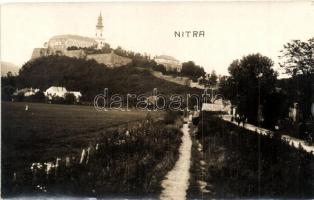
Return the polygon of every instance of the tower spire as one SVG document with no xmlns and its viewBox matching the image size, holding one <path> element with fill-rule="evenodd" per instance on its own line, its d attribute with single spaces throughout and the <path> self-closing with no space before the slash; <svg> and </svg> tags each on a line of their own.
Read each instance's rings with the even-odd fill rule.
<svg viewBox="0 0 314 200">
<path fill-rule="evenodd" d="M 95 34 L 96 38 L 95 38 L 98 44 L 97 46 L 98 48 L 102 48 L 105 44 L 105 41 L 103 37 L 103 30 L 104 26 L 103 25 L 103 21 L 102 16 L 100 11 L 97 21 L 96 28 L 96 32 Z"/>
<path fill-rule="evenodd" d="M 97 22 L 96 28 L 99 29 L 103 29 L 102 17 L 101 12 L 100 12 Z"/>
</svg>

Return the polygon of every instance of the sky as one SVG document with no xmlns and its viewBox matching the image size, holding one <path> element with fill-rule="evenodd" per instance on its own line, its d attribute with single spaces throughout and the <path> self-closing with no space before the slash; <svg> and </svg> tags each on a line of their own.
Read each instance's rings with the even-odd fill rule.
<svg viewBox="0 0 314 200">
<path fill-rule="evenodd" d="M 127 50 L 148 54 L 152 56 L 165 54 L 172 56 L 183 62 L 191 60 L 204 67 L 207 72 L 214 70 L 219 74 L 228 75 L 228 67 L 232 61 L 248 54 L 257 53 L 270 57 L 274 61 L 276 70 L 278 67 L 280 51 L 286 43 L 294 39 L 306 40 L 314 36 L 314 2 L 306 1 L 266 1 L 262 2 L 134 2 L 124 3 L 120 2 L 114 3 L 110 2 L 104 3 L 31 3 L 5 4 L 1 6 L 1 60 L 21 66 L 30 59 L 34 47 L 42 47 L 53 35 L 72 34 L 94 37 L 98 14 L 102 13 L 103 19 L 105 40 L 115 49 L 118 45 Z M 197 38 L 182 38 L 174 37 L 174 31 L 205 31 L 205 37 Z"/>
</svg>

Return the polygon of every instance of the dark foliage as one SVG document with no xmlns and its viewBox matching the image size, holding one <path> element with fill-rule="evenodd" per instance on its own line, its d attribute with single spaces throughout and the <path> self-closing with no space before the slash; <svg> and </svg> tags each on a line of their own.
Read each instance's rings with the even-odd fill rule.
<svg viewBox="0 0 314 200">
<path fill-rule="evenodd" d="M 144 62 L 137 60 L 133 60 L 133 62 L 127 66 L 111 69 L 102 64 L 100 64 L 93 60 L 88 60 L 73 58 L 62 56 L 50 56 L 48 57 L 43 57 L 26 63 L 22 68 L 17 81 L 20 88 L 29 87 L 37 88 L 44 90 L 52 86 L 62 86 L 67 88 L 68 90 L 81 91 L 83 97 L 82 101 L 92 101 L 97 94 L 103 94 L 105 88 L 109 88 L 109 95 L 116 94 L 126 95 L 127 93 L 134 94 L 141 94 L 152 93 L 153 89 L 157 88 L 159 93 L 170 94 L 174 93 L 181 94 L 190 92 L 191 93 L 199 92 L 199 90 L 191 89 L 187 87 L 165 81 L 154 77 L 144 66 L 149 65 L 150 60 Z"/>
<path fill-rule="evenodd" d="M 65 96 L 64 100 L 66 104 L 74 104 L 76 102 L 76 98 L 74 94 L 70 93 L 66 93 Z"/>
<path fill-rule="evenodd" d="M 156 65 L 151 68 L 155 71 L 163 72 L 161 73 L 165 74 L 167 72 L 165 67 L 162 65 Z"/>
<path fill-rule="evenodd" d="M 67 48 L 68 51 L 75 50 L 82 50 L 87 54 L 106 54 L 111 53 L 112 49 L 111 49 L 109 44 L 106 43 L 103 48 L 99 49 L 98 49 L 94 47 L 83 47 L 85 48 L 73 46 Z"/>
<path fill-rule="evenodd" d="M 272 67 L 273 65 L 272 60 L 265 56 L 258 54 L 254 54 L 243 57 L 241 60 L 236 60 L 232 62 L 228 69 L 230 74 L 230 77 L 222 81 L 221 88 L 222 86 L 221 92 L 222 91 L 225 98 L 230 99 L 233 104 L 238 106 L 237 110 L 240 115 L 244 115 L 250 123 L 257 124 L 258 120 L 258 104 L 264 106 L 265 100 L 267 96 L 272 94 L 275 89 L 275 85 L 277 78 L 277 74 Z"/>
<path fill-rule="evenodd" d="M 182 63 L 182 67 L 181 74 L 184 76 L 192 77 L 193 78 L 197 78 L 205 75 L 205 71 L 204 71 L 203 67 L 200 66 L 195 64 L 193 61 L 190 61 Z"/>
<path fill-rule="evenodd" d="M 41 91 L 39 91 L 35 93 L 32 97 L 32 101 L 35 102 L 45 102 L 45 98 L 46 98 L 43 92 Z"/>
<path fill-rule="evenodd" d="M 314 60 L 314 38 L 311 38 L 306 41 L 294 40 L 284 45 L 280 55 L 281 61 L 280 66 L 284 69 L 286 73 L 293 77 L 289 80 L 280 82 L 287 84 L 282 87 L 290 87 L 288 91 L 290 97 L 290 101 L 298 102 L 300 106 L 303 116 L 303 120 L 304 122 L 311 117 L 310 110 L 311 103 L 314 102 Z"/>
<path fill-rule="evenodd" d="M 288 74 L 295 76 L 299 74 L 307 75 L 308 74 L 313 74 L 314 72 L 314 37 L 307 40 L 308 41 L 293 40 L 289 42 L 283 46 L 283 50 L 281 50 L 281 55 L 280 57 L 282 61 L 280 65 L 285 71 Z"/>
<path fill-rule="evenodd" d="M 12 75 L 12 73 L 8 73 L 7 76 L 5 76 L 1 77 L 1 100 L 4 101 L 11 101 L 13 93 L 15 92 L 16 88 L 16 81 L 17 77 Z"/>
<path fill-rule="evenodd" d="M 208 153 L 207 157 L 209 163 L 213 163 L 208 170 L 209 175 L 206 179 L 210 184 L 214 185 L 216 198 L 249 198 L 263 197 L 267 198 L 271 197 L 280 198 L 311 198 L 314 194 L 313 173 L 314 175 L 313 166 L 314 162 L 313 155 L 302 150 L 289 146 L 289 144 L 276 137 L 262 136 L 234 125 L 228 122 L 224 122 L 213 114 L 209 113 L 203 113 L 199 128 L 198 139 L 204 144 L 204 149 L 209 149 L 204 153 Z"/>
</svg>

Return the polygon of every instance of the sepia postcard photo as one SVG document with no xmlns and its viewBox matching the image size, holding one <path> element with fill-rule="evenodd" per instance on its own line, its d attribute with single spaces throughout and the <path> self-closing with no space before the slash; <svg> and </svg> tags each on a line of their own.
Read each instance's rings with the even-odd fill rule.
<svg viewBox="0 0 314 200">
<path fill-rule="evenodd" d="M 1 64 L 1 199 L 151 199 L 174 200 L 197 199 L 314 199 L 314 1 L 219 1 L 160 1 L 104 2 L 38 2 L 2 3 L 0 28 Z"/>
</svg>

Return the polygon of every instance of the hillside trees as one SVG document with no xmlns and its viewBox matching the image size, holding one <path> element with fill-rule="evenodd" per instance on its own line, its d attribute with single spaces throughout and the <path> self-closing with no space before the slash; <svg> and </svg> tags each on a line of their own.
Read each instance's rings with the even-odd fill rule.
<svg viewBox="0 0 314 200">
<path fill-rule="evenodd" d="M 16 89 L 16 81 L 17 77 L 12 75 L 12 73 L 8 71 L 7 76 L 5 76 L 1 77 L 1 100 L 4 101 L 10 101 L 12 98 L 12 96 Z"/>
<path fill-rule="evenodd" d="M 258 110 L 263 107 L 258 105 L 263 105 L 268 99 L 269 95 L 274 92 L 277 77 L 277 73 L 272 69 L 273 61 L 269 58 L 260 54 L 251 54 L 243 57 L 241 60 L 236 60 L 231 63 L 228 69 L 230 76 L 229 78 L 223 80 L 220 86 L 224 96 L 230 99 L 232 103 L 238 107 L 238 113 L 246 117 L 248 121 L 252 123 L 257 124 L 258 120 Z"/>
<path fill-rule="evenodd" d="M 196 78 L 206 75 L 205 74 L 204 68 L 198 65 L 196 65 L 193 61 L 190 61 L 182 63 L 182 69 L 181 71 L 182 75 L 190 77 L 195 79 Z"/>
<path fill-rule="evenodd" d="M 214 69 L 210 74 L 206 75 L 208 77 L 201 77 L 203 78 L 199 80 L 199 83 L 204 85 L 208 87 L 215 87 L 217 85 L 218 81 L 218 77 Z"/>
<path fill-rule="evenodd" d="M 109 88 L 109 95 L 116 94 L 126 95 L 127 93 L 134 94 L 151 94 L 154 88 L 157 88 L 159 93 L 169 94 L 178 93 L 176 94 L 192 93 L 196 93 L 195 90 L 187 87 L 156 78 L 151 73 L 148 69 L 138 67 L 132 63 L 126 66 L 122 66 L 118 68 L 109 68 L 102 64 L 100 64 L 93 60 L 89 60 L 73 58 L 62 56 L 47 56 L 28 62 L 22 67 L 20 74 L 17 78 L 18 89 L 19 88 L 31 87 L 45 90 L 51 86 L 59 86 L 64 87 L 68 90 L 73 91 L 80 91 L 82 94 L 82 101 L 87 101 L 91 102 L 96 95 L 103 94 L 105 88 Z"/>
</svg>

